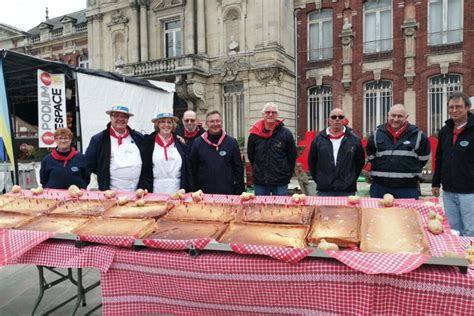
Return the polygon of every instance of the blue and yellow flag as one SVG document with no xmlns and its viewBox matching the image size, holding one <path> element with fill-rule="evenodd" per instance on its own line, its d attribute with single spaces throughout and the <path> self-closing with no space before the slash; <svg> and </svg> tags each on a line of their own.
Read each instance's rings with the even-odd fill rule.
<svg viewBox="0 0 474 316">
<path fill-rule="evenodd" d="M 14 167 L 14 156 L 11 130 L 9 110 L 8 106 L 4 76 L 3 69 L 3 62 L 4 60 L 0 58 L 0 135 L 3 139 L 4 145 L 9 159 Z"/>
</svg>

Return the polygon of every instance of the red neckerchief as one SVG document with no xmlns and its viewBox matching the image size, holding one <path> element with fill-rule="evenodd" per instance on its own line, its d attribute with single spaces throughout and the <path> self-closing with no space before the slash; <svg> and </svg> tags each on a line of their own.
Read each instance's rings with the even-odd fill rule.
<svg viewBox="0 0 474 316">
<path fill-rule="evenodd" d="M 453 128 L 453 144 L 455 144 L 458 137 L 461 132 L 465 129 L 465 124 L 463 127 L 459 129 Z"/>
<path fill-rule="evenodd" d="M 206 143 L 212 147 L 215 147 L 217 152 L 219 146 L 220 146 L 223 141 L 226 134 L 224 130 L 222 130 L 222 135 L 219 139 L 217 144 L 212 143 L 208 138 L 208 131 L 207 131 L 201 135 L 201 136 Z"/>
<path fill-rule="evenodd" d="M 196 127 L 195 131 L 191 133 L 185 128 L 184 129 L 184 136 L 183 136 L 187 144 L 188 142 L 188 141 L 195 138 L 199 131 L 199 127 Z"/>
<path fill-rule="evenodd" d="M 127 128 L 125 132 L 122 136 L 117 135 L 115 131 L 111 126 L 109 130 L 111 136 L 117 138 L 118 140 L 118 145 L 120 146 L 122 144 L 122 140 L 127 137 L 128 137 L 129 133 Z"/>
<path fill-rule="evenodd" d="M 165 160 L 168 161 L 167 149 L 169 146 L 173 144 L 174 140 L 174 136 L 172 134 L 171 137 L 166 146 L 158 133 L 155 138 L 155 142 L 164 149 Z"/>
<path fill-rule="evenodd" d="M 395 133 L 388 123 L 386 126 L 387 130 L 393 137 L 394 141 L 395 144 L 399 138 L 400 138 L 403 133 L 407 128 L 408 122 L 405 122 L 403 126 L 397 131 Z"/>
<path fill-rule="evenodd" d="M 334 134 L 327 133 L 328 138 L 331 139 L 338 139 L 342 138 L 345 134 L 345 131 L 341 131 L 343 132 L 334 135 Z"/>
<path fill-rule="evenodd" d="M 265 128 L 264 120 L 263 119 L 259 121 L 258 121 L 252 126 L 250 130 L 250 134 L 254 134 L 263 138 L 266 139 L 270 138 L 273 134 L 274 130 L 280 125 L 281 125 L 282 121 L 278 120 L 275 123 L 269 132 L 266 133 L 264 132 Z"/>
<path fill-rule="evenodd" d="M 68 161 L 72 159 L 76 154 L 77 156 L 77 150 L 73 147 L 72 146 L 70 153 L 69 152 L 68 156 L 63 156 L 59 154 L 58 153 L 56 149 L 53 149 L 51 153 L 52 156 L 55 160 L 64 161 L 64 162 L 63 166 L 66 167 Z"/>
</svg>

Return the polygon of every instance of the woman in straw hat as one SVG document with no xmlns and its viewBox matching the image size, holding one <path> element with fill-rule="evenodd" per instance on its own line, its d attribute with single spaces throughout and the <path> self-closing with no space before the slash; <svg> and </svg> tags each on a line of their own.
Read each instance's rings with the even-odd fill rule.
<svg viewBox="0 0 474 316">
<path fill-rule="evenodd" d="M 182 188 L 188 191 L 192 188 L 191 179 L 191 173 L 188 160 L 186 146 L 174 135 L 174 131 L 178 122 L 178 118 L 172 114 L 168 113 L 160 113 L 152 120 L 157 130 L 151 134 L 146 136 L 144 140 L 141 152 L 142 160 L 142 169 L 139 183 L 139 187 L 146 189 L 150 192 L 157 193 L 172 193 Z"/>
</svg>

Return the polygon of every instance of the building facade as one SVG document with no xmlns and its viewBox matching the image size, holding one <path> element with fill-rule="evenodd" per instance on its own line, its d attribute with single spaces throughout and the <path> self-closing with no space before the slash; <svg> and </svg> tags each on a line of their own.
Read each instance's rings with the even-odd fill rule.
<svg viewBox="0 0 474 316">
<path fill-rule="evenodd" d="M 23 31 L 17 28 L 4 24 L 0 24 L 0 49 L 7 49 L 27 54 L 46 59 L 59 61 L 85 68 L 88 68 L 88 49 L 87 22 L 85 10 L 75 12 L 50 19 L 46 17 L 45 21 L 41 23 L 37 26 L 27 31 Z"/>
<path fill-rule="evenodd" d="M 36 27 L 28 31 L 29 37 L 29 43 L 26 53 L 37 57 L 64 62 L 65 63 L 85 68 L 88 68 L 88 50 L 87 21 L 84 9 L 76 12 L 46 20 Z"/>
<path fill-rule="evenodd" d="M 179 115 L 186 109 L 194 109 L 202 121 L 208 111 L 219 110 L 223 114 L 225 130 L 243 143 L 251 125 L 261 117 L 261 109 L 266 102 L 276 102 L 280 108 L 281 116 L 289 128 L 296 130 L 295 110 L 296 88 L 294 61 L 294 30 L 293 1 L 278 0 L 111 0 L 89 0 L 87 9 L 90 61 L 91 67 L 120 72 L 127 75 L 176 83 L 175 113 Z"/>
<path fill-rule="evenodd" d="M 322 130 L 326 125 L 326 119 L 331 108 L 336 106 L 344 109 L 351 125 L 357 133 L 365 138 L 380 124 L 384 123 L 391 105 L 401 103 L 407 107 L 410 122 L 415 124 L 430 135 L 436 135 L 448 117 L 447 98 L 452 91 L 463 91 L 470 96 L 474 96 L 474 10 L 474 0 L 370 0 L 362 1 L 342 0 L 298 0 L 294 2 L 297 19 L 297 43 L 298 105 L 297 116 L 299 121 L 298 136 L 303 139 L 307 130 Z"/>
<path fill-rule="evenodd" d="M 17 28 L 0 22 L 0 49 L 6 49 L 11 50 L 22 53 L 26 53 L 26 49 L 28 44 L 28 33 Z"/>
</svg>

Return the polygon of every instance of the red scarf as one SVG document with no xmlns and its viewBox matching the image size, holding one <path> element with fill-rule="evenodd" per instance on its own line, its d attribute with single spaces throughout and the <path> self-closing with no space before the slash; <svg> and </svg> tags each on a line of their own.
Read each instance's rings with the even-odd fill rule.
<svg viewBox="0 0 474 316">
<path fill-rule="evenodd" d="M 387 131 L 392 135 L 394 139 L 394 142 L 395 144 L 407 128 L 408 122 L 405 122 L 403 126 L 397 131 L 396 132 L 391 128 L 389 124 L 387 124 Z"/>
<path fill-rule="evenodd" d="M 165 160 L 168 161 L 168 159 L 167 148 L 173 144 L 174 140 L 174 136 L 172 134 L 171 137 L 167 144 L 164 144 L 164 143 L 159 134 L 157 134 L 155 138 L 155 142 L 164 149 Z"/>
<path fill-rule="evenodd" d="M 327 133 L 328 138 L 331 139 L 338 139 L 342 138 L 345 134 L 345 131 L 341 131 L 343 132 L 334 135 L 334 134 Z"/>
<path fill-rule="evenodd" d="M 111 126 L 109 130 L 111 136 L 117 138 L 118 140 L 118 145 L 120 146 L 122 144 L 122 140 L 127 137 L 128 137 L 129 133 L 127 128 L 125 132 L 122 136 L 117 135 L 115 131 Z"/>
<path fill-rule="evenodd" d="M 455 144 L 457 139 L 459 135 L 465 128 L 465 126 L 461 127 L 463 128 L 458 129 L 454 128 L 453 131 L 453 144 Z"/>
<path fill-rule="evenodd" d="M 195 131 L 191 133 L 185 128 L 184 129 L 184 138 L 187 144 L 189 140 L 194 139 L 199 132 L 199 127 L 196 127 Z"/>
<path fill-rule="evenodd" d="M 212 143 L 208 138 L 208 131 L 207 131 L 201 135 L 201 136 L 206 143 L 212 147 L 215 147 L 217 152 L 219 147 L 223 141 L 226 134 L 224 130 L 222 130 L 222 135 L 219 139 L 217 144 Z"/>
<path fill-rule="evenodd" d="M 262 119 L 263 120 L 258 121 L 252 126 L 250 130 L 250 134 L 254 134 L 263 138 L 266 139 L 270 138 L 273 134 L 275 129 L 280 125 L 281 125 L 282 121 L 278 120 L 275 123 L 269 132 L 266 133 L 264 132 L 265 128 L 264 120 Z"/>
<path fill-rule="evenodd" d="M 76 154 L 77 156 L 77 150 L 73 147 L 71 147 L 71 150 L 68 156 L 63 156 L 58 153 L 56 149 L 53 149 L 51 153 L 52 156 L 55 160 L 64 161 L 64 162 L 63 166 L 66 167 L 68 161 L 72 159 Z"/>
</svg>

